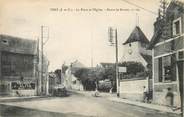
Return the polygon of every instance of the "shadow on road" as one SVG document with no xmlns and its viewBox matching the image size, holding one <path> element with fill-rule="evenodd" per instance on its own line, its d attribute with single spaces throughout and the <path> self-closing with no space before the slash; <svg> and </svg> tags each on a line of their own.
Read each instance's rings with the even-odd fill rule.
<svg viewBox="0 0 184 117">
<path fill-rule="evenodd" d="M 74 113 L 62 113 L 52 112 L 44 111 L 33 109 L 24 108 L 15 106 L 11 106 L 0 104 L 0 117 L 86 117 L 88 116 L 78 115 Z"/>
</svg>

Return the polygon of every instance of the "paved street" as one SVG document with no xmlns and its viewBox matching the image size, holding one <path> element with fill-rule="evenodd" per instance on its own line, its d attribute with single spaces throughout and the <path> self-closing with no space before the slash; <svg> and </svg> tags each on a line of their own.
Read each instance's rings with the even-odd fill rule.
<svg viewBox="0 0 184 117">
<path fill-rule="evenodd" d="M 8 102 L 2 103 L 0 106 L 0 113 L 1 117 L 52 117 L 172 117 L 175 115 L 169 115 L 165 113 L 147 109 L 122 103 L 114 102 L 108 100 L 102 97 L 98 97 L 86 96 L 79 94 L 74 94 L 68 97 L 61 97 L 45 98 L 26 101 Z"/>
</svg>

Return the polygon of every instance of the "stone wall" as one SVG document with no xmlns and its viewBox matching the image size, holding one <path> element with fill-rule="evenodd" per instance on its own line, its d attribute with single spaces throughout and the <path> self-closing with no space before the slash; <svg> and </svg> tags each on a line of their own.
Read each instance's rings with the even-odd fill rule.
<svg viewBox="0 0 184 117">
<path fill-rule="evenodd" d="M 121 81 L 120 84 L 120 96 L 121 98 L 125 98 L 130 100 L 139 101 L 143 101 L 143 92 L 144 88 L 143 88 L 145 85 L 148 89 L 148 80 L 146 79 L 138 79 L 140 80 L 136 79 L 138 80 Z"/>
</svg>

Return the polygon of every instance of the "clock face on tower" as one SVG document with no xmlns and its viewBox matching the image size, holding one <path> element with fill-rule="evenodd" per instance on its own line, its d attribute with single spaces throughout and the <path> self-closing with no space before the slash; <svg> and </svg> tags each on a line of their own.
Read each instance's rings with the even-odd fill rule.
<svg viewBox="0 0 184 117">
<path fill-rule="evenodd" d="M 131 55 L 133 51 L 131 50 L 133 49 L 128 49 L 128 53 Z"/>
</svg>

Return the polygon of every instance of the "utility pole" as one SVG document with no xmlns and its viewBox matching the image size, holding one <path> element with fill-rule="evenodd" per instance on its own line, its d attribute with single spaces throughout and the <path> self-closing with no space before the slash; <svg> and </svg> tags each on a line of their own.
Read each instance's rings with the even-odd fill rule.
<svg viewBox="0 0 184 117">
<path fill-rule="evenodd" d="M 117 29 L 115 29 L 115 44 L 116 48 L 115 46 L 116 50 L 116 75 L 117 89 L 117 97 L 119 97 L 119 78 L 118 65 L 118 46 L 117 33 Z"/>
<path fill-rule="evenodd" d="M 41 77 L 40 82 L 41 80 L 40 88 L 41 86 L 41 92 L 40 92 L 42 95 L 43 91 L 43 26 L 41 26 Z"/>
<path fill-rule="evenodd" d="M 117 33 L 117 29 L 118 28 L 114 29 L 111 27 L 110 26 L 108 31 L 109 35 L 109 41 L 112 46 L 116 45 L 115 46 L 115 53 L 116 53 L 115 57 L 116 59 L 115 64 L 116 78 L 116 85 L 117 93 L 117 97 L 121 96 L 120 95 L 119 92 L 120 94 L 119 87 L 119 73 L 118 69 L 119 71 L 118 62 L 118 44 Z"/>
<path fill-rule="evenodd" d="M 41 26 L 41 68 L 40 72 L 41 70 L 41 75 L 39 83 L 40 83 L 40 88 L 39 86 L 40 90 L 40 94 L 43 95 L 44 94 L 44 87 L 45 89 L 46 90 L 47 90 L 47 82 L 48 78 L 45 78 L 44 80 L 44 75 L 43 77 L 44 72 L 46 72 L 46 71 L 44 71 L 44 46 L 47 42 L 49 39 L 49 27 L 45 26 Z M 47 28 L 47 32 L 44 32 L 44 28 Z M 45 64 L 48 64 L 50 64 L 46 62 L 48 61 L 45 61 Z M 47 77 L 46 73 L 45 74 L 45 77 Z M 44 43 L 44 39 L 46 39 L 45 41 Z M 45 68 L 45 70 L 46 70 L 48 69 Z M 46 94 L 47 92 L 47 91 L 45 91 Z M 47 65 L 45 66 L 46 67 L 47 67 Z M 44 84 L 45 82 L 45 86 Z M 45 36 L 46 35 L 48 36 Z"/>
</svg>

